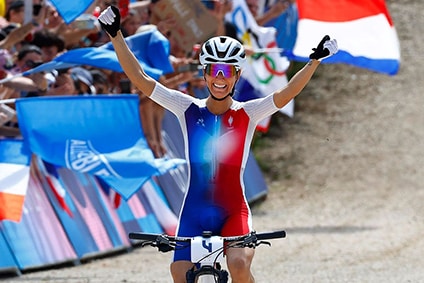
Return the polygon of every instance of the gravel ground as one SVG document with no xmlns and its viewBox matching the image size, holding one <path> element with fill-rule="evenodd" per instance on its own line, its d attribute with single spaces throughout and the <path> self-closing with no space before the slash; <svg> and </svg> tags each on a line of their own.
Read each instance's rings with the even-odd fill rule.
<svg viewBox="0 0 424 283">
<path fill-rule="evenodd" d="M 424 44 L 424 4 L 422 0 L 396 1 L 387 1 L 401 42 L 402 64 L 399 74 L 391 77 L 344 65 L 323 65 L 296 102 L 296 112 L 294 120 L 275 115 L 270 133 L 261 138 L 261 148 L 255 152 L 263 166 L 270 189 L 267 199 L 253 207 L 255 229 L 259 231 L 268 231 L 282 228 L 287 231 L 287 239 L 272 241 L 272 247 L 257 248 L 253 269 L 258 282 L 362 282 L 423 282 L 424 220 L 424 173 L 424 110 L 423 56 Z M 8 282 L 171 282 L 168 269 L 171 254 L 161 254 L 150 248 L 137 248 L 132 252 L 96 260 L 78 266 L 27 273 L 19 277 L 0 280 Z"/>
</svg>

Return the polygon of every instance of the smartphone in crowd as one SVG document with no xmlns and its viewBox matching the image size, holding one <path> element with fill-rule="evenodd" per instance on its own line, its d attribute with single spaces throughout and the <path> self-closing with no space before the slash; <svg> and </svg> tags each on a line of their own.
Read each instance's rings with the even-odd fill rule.
<svg viewBox="0 0 424 283">
<path fill-rule="evenodd" d="M 74 22 L 73 24 L 75 28 L 83 30 L 89 30 L 94 28 L 96 19 L 91 15 L 87 14 L 83 14 L 77 18 Z"/>
<path fill-rule="evenodd" d="M 34 4 L 33 7 L 33 16 L 38 16 L 40 13 L 42 6 L 43 8 L 42 4 Z"/>
<path fill-rule="evenodd" d="M 121 88 L 121 93 L 128 94 L 132 93 L 131 92 L 131 83 L 129 79 L 120 79 L 119 84 L 120 90 Z"/>
</svg>

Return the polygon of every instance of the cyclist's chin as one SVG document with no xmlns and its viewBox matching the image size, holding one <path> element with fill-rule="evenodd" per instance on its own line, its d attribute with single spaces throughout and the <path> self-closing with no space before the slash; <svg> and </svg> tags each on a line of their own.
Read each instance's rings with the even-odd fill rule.
<svg viewBox="0 0 424 283">
<path fill-rule="evenodd" d="M 224 89 L 217 89 L 215 88 L 211 89 L 211 92 L 214 97 L 219 99 L 224 98 L 229 95 L 229 91 L 227 87 Z"/>
</svg>

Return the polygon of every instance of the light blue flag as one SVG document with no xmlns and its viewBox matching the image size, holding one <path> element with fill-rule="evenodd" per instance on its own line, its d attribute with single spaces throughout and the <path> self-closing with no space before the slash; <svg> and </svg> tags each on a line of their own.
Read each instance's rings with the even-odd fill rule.
<svg viewBox="0 0 424 283">
<path fill-rule="evenodd" d="M 173 66 L 170 62 L 169 58 L 170 52 L 170 44 L 167 38 L 160 32 L 155 27 L 150 29 L 132 36 L 126 38 L 126 42 L 138 60 L 144 63 L 151 68 L 155 68 L 161 70 L 163 74 L 166 74 L 174 72 Z M 113 46 L 110 42 L 100 47 L 106 48 L 110 50 L 114 50 Z"/>
<path fill-rule="evenodd" d="M 136 34 L 125 39 L 128 45 L 135 55 L 147 74 L 157 81 L 163 74 L 172 73 L 174 70 L 169 59 L 169 41 L 156 29 L 152 29 L 145 32 Z M 99 47 L 92 47 L 73 49 L 66 52 L 60 55 L 52 61 L 41 65 L 25 72 L 22 74 L 25 76 L 35 73 L 57 69 L 68 68 L 81 65 L 86 65 L 98 68 L 111 70 L 117 72 L 123 72 L 123 71 L 112 45 L 109 43 Z"/>
<path fill-rule="evenodd" d="M 69 51 L 60 55 L 52 61 L 43 64 L 37 67 L 23 73 L 24 77 L 35 73 L 49 71 L 56 69 L 63 69 L 83 65 L 91 66 L 98 68 L 111 70 L 117 72 L 123 72 L 123 70 L 114 51 L 104 48 L 89 47 L 85 48 L 81 48 L 69 50 Z M 163 74 L 162 70 L 150 67 L 142 61 L 139 61 L 147 74 L 157 80 Z"/>
<path fill-rule="evenodd" d="M 85 12 L 88 8 L 94 1 L 95 0 L 50 0 L 50 1 L 56 9 L 57 11 L 64 20 L 66 24 L 68 24 L 75 20 L 76 18 Z"/>
<path fill-rule="evenodd" d="M 134 95 L 100 95 L 98 96 L 72 96 L 28 98 L 16 100 L 16 106 L 18 119 L 21 132 L 31 151 L 46 161 L 75 171 L 91 174 L 101 177 L 112 187 L 126 199 L 136 192 L 144 182 L 154 175 L 160 175 L 184 163 L 183 159 L 155 159 L 153 154 L 148 145 L 143 134 L 138 109 L 138 97 Z"/>
</svg>

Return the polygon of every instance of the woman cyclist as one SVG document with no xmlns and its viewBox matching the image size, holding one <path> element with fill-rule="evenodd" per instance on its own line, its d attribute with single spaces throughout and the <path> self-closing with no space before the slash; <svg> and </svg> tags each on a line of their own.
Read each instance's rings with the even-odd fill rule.
<svg viewBox="0 0 424 283">
<path fill-rule="evenodd" d="M 178 118 L 185 140 L 185 153 L 189 168 L 189 178 L 188 187 L 180 213 L 176 235 L 189 237 L 201 235 L 203 231 L 212 231 L 214 235 L 229 236 L 243 235 L 252 231 L 252 216 L 244 193 L 243 175 L 251 142 L 257 123 L 282 108 L 304 88 L 317 68 L 321 59 L 337 52 L 337 43 L 326 35 L 310 56 L 311 60 L 293 77 L 287 85 L 266 97 L 245 102 L 235 101 L 232 97 L 235 85 L 241 74 L 241 67 L 246 58 L 243 47 L 238 41 L 228 37 L 213 37 L 203 44 L 199 58 L 204 71 L 204 76 L 210 95 L 204 99 L 198 99 L 173 89 L 166 88 L 146 74 L 126 44 L 120 30 L 120 14 L 116 7 L 110 6 L 99 15 L 100 24 L 109 35 L 123 69 L 130 80 L 138 89 L 157 103 L 175 114 Z M 227 248 L 226 253 L 227 265 L 233 283 L 242 283 L 255 282 L 250 270 L 254 249 L 250 248 Z M 185 283 L 185 274 L 193 265 L 190 261 L 190 248 L 175 251 L 171 271 L 174 283 Z"/>
</svg>

